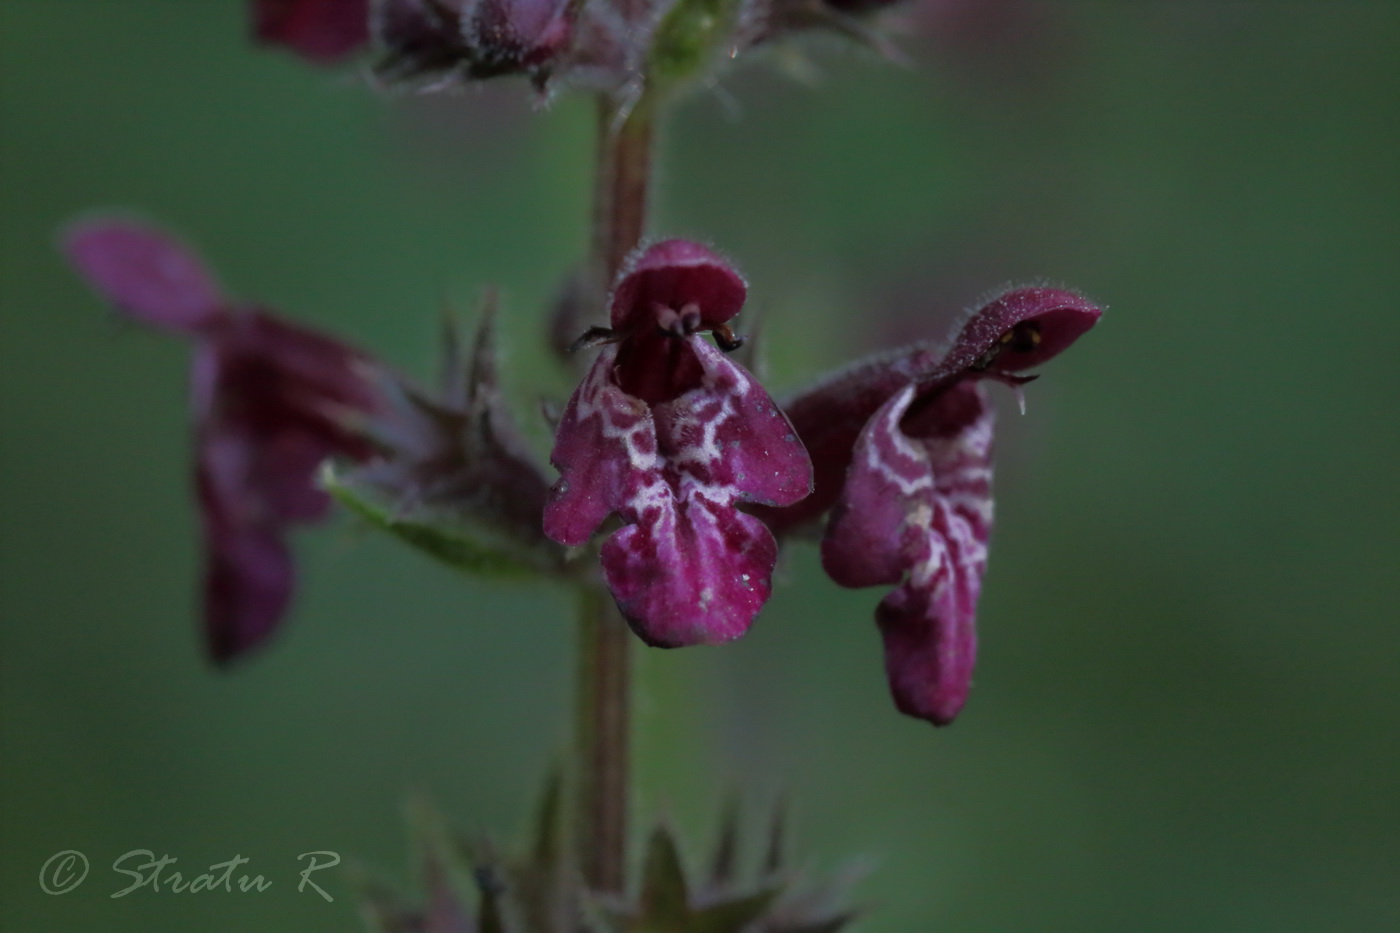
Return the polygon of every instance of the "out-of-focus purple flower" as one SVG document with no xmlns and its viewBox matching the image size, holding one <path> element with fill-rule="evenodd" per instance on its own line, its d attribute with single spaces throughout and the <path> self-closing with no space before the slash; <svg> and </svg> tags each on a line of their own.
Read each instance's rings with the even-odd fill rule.
<svg viewBox="0 0 1400 933">
<path fill-rule="evenodd" d="M 974 313 L 962 326 L 946 353 L 922 345 L 855 365 L 796 397 L 786 409 L 815 462 L 817 484 L 813 495 L 790 509 L 762 511 L 774 528 L 790 529 L 831 512 L 822 542 L 823 567 L 838 584 L 851 587 L 896 585 L 877 609 L 891 691 L 900 711 L 943 725 L 953 720 L 967 699 L 976 653 L 975 615 L 992 523 L 991 464 L 994 416 L 982 383 L 989 379 L 1018 387 L 1034 377 L 1016 375 L 1057 355 L 1098 321 L 1100 309 L 1074 293 L 1048 287 L 1009 291 Z"/>
<path fill-rule="evenodd" d="M 162 231 L 129 221 L 101 219 L 77 224 L 64 233 L 63 246 L 70 261 L 98 292 L 128 317 L 193 339 L 194 353 L 191 382 L 197 486 L 206 552 L 203 594 L 206 644 L 214 661 L 225 662 L 265 641 L 284 615 L 293 591 L 294 568 L 284 535 L 289 526 L 323 518 L 331 499 L 313 483 L 316 470 L 330 456 L 366 459 L 374 450 L 356 423 L 381 407 L 369 359 L 331 338 L 293 325 L 262 310 L 229 302 L 200 260 L 186 246 Z"/>
<path fill-rule="evenodd" d="M 557 430 L 552 460 L 561 473 L 544 511 L 545 534 L 566 546 L 582 546 L 612 513 L 624 524 L 602 544 L 601 559 L 605 578 L 622 611 L 644 642 L 664 647 L 723 642 L 742 635 L 768 597 L 777 553 L 776 541 L 762 522 L 737 509 L 741 501 L 781 507 L 802 499 L 811 490 L 811 464 L 789 421 L 754 378 L 699 335 L 712 330 L 727 349 L 738 345 L 726 323 L 739 312 L 747 292 L 742 278 L 722 259 L 703 245 L 672 239 L 638 252 L 617 282 L 611 300 L 611 330 L 591 333 L 606 344 L 571 398 Z"/>
<path fill-rule="evenodd" d="M 261 42 L 286 46 L 305 59 L 318 64 L 334 64 L 365 47 L 369 41 L 369 16 L 370 0 L 252 0 L 253 34 Z"/>
</svg>

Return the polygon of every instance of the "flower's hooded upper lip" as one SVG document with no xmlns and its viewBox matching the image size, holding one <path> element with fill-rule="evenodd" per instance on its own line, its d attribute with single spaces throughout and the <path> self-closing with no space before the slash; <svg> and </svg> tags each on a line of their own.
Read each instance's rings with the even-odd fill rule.
<svg viewBox="0 0 1400 933">
<path fill-rule="evenodd" d="M 960 324 L 951 340 L 941 344 L 928 342 L 874 355 L 844 368 L 789 397 L 783 406 L 812 457 L 815 473 L 814 494 L 785 509 L 756 509 L 775 531 L 786 532 L 807 526 L 833 506 L 844 482 L 853 447 L 863 426 L 886 401 L 905 387 L 914 384 L 918 398 L 923 402 L 965 379 L 992 379 L 1015 386 L 1035 377 L 1021 374 L 1061 353 L 1097 321 L 1102 311 L 1086 298 L 1066 290 L 1040 286 L 1009 290 L 980 306 Z M 1035 325 L 1039 335 L 1035 346 L 1027 351 L 999 343 L 1020 325 Z"/>
<path fill-rule="evenodd" d="M 613 328 L 620 331 L 651 324 L 647 318 L 657 306 L 679 309 L 691 304 L 700 312 L 702 329 L 725 323 L 737 315 L 744 304 L 747 289 L 743 278 L 710 249 L 692 241 L 668 240 L 653 245 L 635 254 L 630 264 L 624 269 L 610 299 L 610 314 Z"/>
<path fill-rule="evenodd" d="M 1043 364 L 1067 348 L 1096 323 L 1102 310 L 1078 294 L 1059 289 L 1036 287 L 1010 291 L 989 302 L 967 318 L 935 369 L 927 378 L 919 380 L 921 390 L 927 391 L 942 381 L 981 374 L 1009 376 Z M 1035 335 L 1033 340 L 1023 343 L 1006 339 L 1018 333 L 1018 328 L 1034 328 L 1022 332 Z"/>
</svg>

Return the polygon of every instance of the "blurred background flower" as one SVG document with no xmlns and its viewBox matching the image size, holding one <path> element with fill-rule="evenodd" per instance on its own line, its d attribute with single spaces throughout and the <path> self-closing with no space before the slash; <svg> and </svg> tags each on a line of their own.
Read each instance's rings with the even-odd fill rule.
<svg viewBox="0 0 1400 933">
<path fill-rule="evenodd" d="M 261 42 L 286 46 L 310 61 L 320 64 L 333 64 L 363 49 L 369 42 L 369 24 L 370 0 L 250 0 L 254 36 Z"/>
<path fill-rule="evenodd" d="M 152 226 L 118 218 L 92 218 L 64 230 L 62 249 L 78 274 L 119 313 L 145 325 L 190 339 L 192 346 L 190 394 L 195 484 L 203 532 L 204 568 L 201 595 L 206 651 L 220 665 L 264 644 L 284 618 L 293 597 L 295 571 L 285 538 L 293 526 L 324 520 L 331 508 L 330 495 L 316 484 L 321 463 L 331 458 L 368 459 L 375 451 L 364 424 L 388 406 L 377 386 L 383 379 L 372 360 L 327 335 L 302 329 L 272 312 L 225 297 L 197 254 L 173 235 Z"/>
<path fill-rule="evenodd" d="M 1060 3 L 1033 7 L 1055 39 L 1028 81 L 1012 61 L 918 54 L 914 71 L 818 49 L 816 91 L 750 67 L 684 106 L 663 141 L 658 233 L 713 241 L 742 262 L 770 361 L 764 383 L 780 395 L 888 325 L 879 296 L 958 255 L 975 271 L 929 299 L 954 310 L 1007 281 L 1073 283 L 1111 313 L 1035 390 L 1027 419 L 1000 405 L 996 531 L 978 619 L 982 636 L 975 704 L 941 732 L 890 712 L 868 592 L 840 590 L 823 577 L 815 547 L 789 548 L 765 610 L 744 640 L 719 650 L 642 653 L 638 760 L 644 808 L 665 808 L 686 838 L 703 839 L 726 779 L 794 790 L 794 827 L 823 869 L 853 849 L 880 860 L 858 895 L 879 906 L 855 930 L 1386 930 L 1400 925 L 1400 750 L 1399 605 L 1400 440 L 1389 405 L 1400 378 L 1376 356 L 1400 340 L 1396 142 L 1400 8 L 1390 3 Z M 559 715 L 571 673 L 566 598 L 545 588 L 471 582 L 351 523 L 301 536 L 299 612 L 272 649 L 233 677 L 214 677 L 199 664 L 191 580 L 199 563 L 186 457 L 185 348 L 159 335 L 113 331 L 52 246 L 55 226 L 92 203 L 138 205 L 201 244 L 227 282 L 416 374 L 432 371 L 442 295 L 465 308 L 481 284 L 500 282 L 503 373 L 515 400 L 569 393 L 535 326 L 585 238 L 592 108 L 577 99 L 509 123 L 509 145 L 467 117 L 493 101 L 464 92 L 459 131 L 398 134 L 412 103 L 365 91 L 357 76 L 250 49 L 243 2 L 99 4 L 14 0 L 0 4 L 0 373 L 3 644 L 0 651 L 0 928 L 339 931 L 356 927 L 348 888 L 327 883 L 337 902 L 295 894 L 294 877 L 258 897 L 108 899 L 111 860 L 135 847 L 157 847 L 201 867 L 242 852 L 273 869 L 314 848 L 393 865 L 402 845 L 393 804 L 409 783 L 428 788 L 457 821 L 510 832 L 569 728 Z M 33 877 L 49 854 L 72 846 L 90 854 L 93 877 L 65 898 L 44 896 Z M 524 403 L 516 415 L 542 453 L 548 432 Z"/>
</svg>

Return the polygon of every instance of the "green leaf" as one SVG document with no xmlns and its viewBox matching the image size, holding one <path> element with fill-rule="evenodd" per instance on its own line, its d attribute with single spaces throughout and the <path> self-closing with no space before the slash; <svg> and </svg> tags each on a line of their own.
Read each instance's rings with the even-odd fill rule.
<svg viewBox="0 0 1400 933">
<path fill-rule="evenodd" d="M 423 507 L 402 508 L 384 501 L 373 491 L 358 486 L 328 463 L 321 472 L 321 485 L 342 505 L 369 524 L 392 535 L 448 565 L 470 575 L 504 578 L 530 578 L 558 572 L 552 551 L 536 552 L 466 516 Z"/>
</svg>

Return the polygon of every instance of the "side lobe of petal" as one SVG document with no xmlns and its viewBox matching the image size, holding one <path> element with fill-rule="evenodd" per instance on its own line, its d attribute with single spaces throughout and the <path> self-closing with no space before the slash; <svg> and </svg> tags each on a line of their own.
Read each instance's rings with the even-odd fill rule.
<svg viewBox="0 0 1400 933">
<path fill-rule="evenodd" d="M 838 585 L 854 588 L 899 583 L 909 570 L 911 546 L 917 546 L 920 532 L 918 517 L 929 511 L 933 488 L 933 468 L 923 447 L 900 430 L 900 422 L 915 396 L 912 384 L 899 392 L 875 413 L 854 447 L 857 459 L 851 464 L 847 481 L 833 510 L 821 547 L 823 568 Z"/>
<path fill-rule="evenodd" d="M 193 332 L 209 325 L 218 317 L 223 300 L 218 283 L 197 255 L 179 240 L 155 228 L 132 221 L 101 219 L 76 223 L 62 234 L 62 249 L 71 263 L 98 293 L 130 317 L 156 327 L 181 332 Z"/>
<path fill-rule="evenodd" d="M 550 491 L 543 518 L 545 535 L 571 548 L 584 545 L 610 513 L 636 497 L 639 488 L 648 484 L 645 478 L 660 471 L 654 422 L 644 402 L 622 392 L 613 382 L 616 346 L 603 347 L 586 377 L 572 395 L 556 431 L 551 460 L 561 475 Z"/>
<path fill-rule="evenodd" d="M 809 495 L 812 489 L 812 463 L 791 422 L 755 378 L 701 337 L 687 340 L 702 370 L 701 385 L 673 401 L 657 406 L 654 411 L 662 455 L 688 478 L 709 488 L 709 494 L 732 503 L 740 501 L 772 506 L 788 506 Z"/>
</svg>

